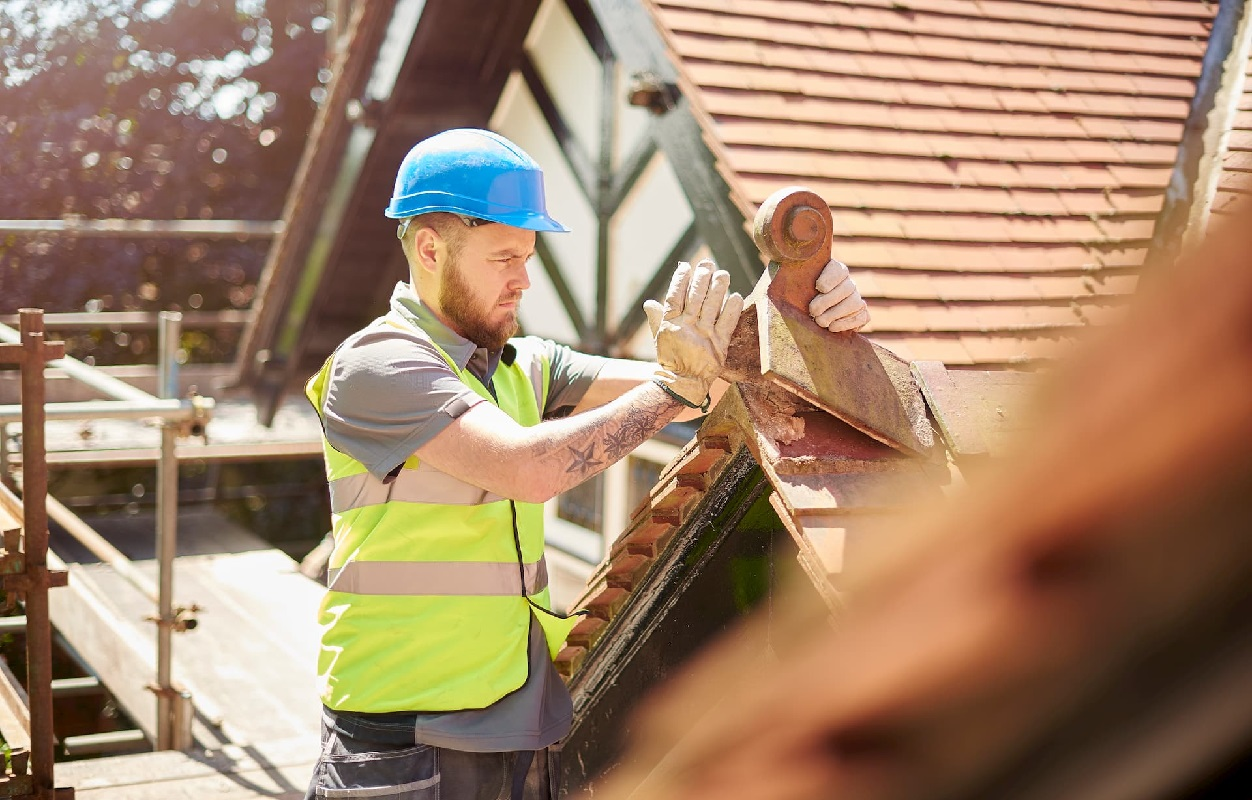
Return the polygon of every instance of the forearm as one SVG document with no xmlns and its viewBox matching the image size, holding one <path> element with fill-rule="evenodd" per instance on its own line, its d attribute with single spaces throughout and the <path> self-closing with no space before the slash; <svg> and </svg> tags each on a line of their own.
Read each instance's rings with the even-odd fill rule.
<svg viewBox="0 0 1252 800">
<path fill-rule="evenodd" d="M 588 410 L 599 407 L 621 396 L 634 387 L 651 382 L 659 366 L 654 362 L 639 361 L 627 359 L 609 359 L 574 410 L 574 414 L 583 413 Z M 725 382 L 719 379 L 710 386 L 709 394 L 711 405 L 715 405 L 728 386 Z M 699 409 L 682 408 L 673 421 L 686 421 L 700 418 L 705 413 Z"/>
<path fill-rule="evenodd" d="M 524 441 L 517 443 L 516 452 L 526 465 L 528 492 L 534 499 L 545 500 L 579 484 L 621 459 L 676 418 L 684 407 L 654 383 L 648 380 L 608 403 L 563 419 L 553 420 L 525 429 Z"/>
<path fill-rule="evenodd" d="M 608 403 L 570 417 L 546 421 L 529 427 L 519 425 L 495 405 L 485 402 L 475 405 L 417 451 L 417 456 L 439 470 L 498 495 L 526 502 L 542 502 L 586 480 L 620 459 L 675 418 L 683 406 L 652 381 L 634 387 Z"/>
</svg>

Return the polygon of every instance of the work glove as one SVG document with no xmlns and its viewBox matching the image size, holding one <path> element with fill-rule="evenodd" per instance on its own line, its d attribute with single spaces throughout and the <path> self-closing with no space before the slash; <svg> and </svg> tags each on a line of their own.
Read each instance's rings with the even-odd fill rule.
<svg viewBox="0 0 1252 800">
<path fill-rule="evenodd" d="M 670 393 L 690 407 L 707 409 L 710 385 L 720 373 L 725 360 L 730 337 L 736 326 L 743 307 L 743 298 L 737 293 L 728 293 L 730 277 L 726 271 L 718 270 L 712 261 L 706 259 L 693 267 L 687 262 L 680 263 L 673 276 L 663 304 L 653 300 L 645 301 L 644 308 L 656 344 L 658 367 L 653 379 Z"/>
<path fill-rule="evenodd" d="M 857 331 L 870 321 L 869 309 L 851 278 L 847 266 L 833 258 L 825 266 L 816 281 L 815 287 L 819 294 L 809 303 L 809 312 L 817 324 L 833 332 Z"/>
</svg>

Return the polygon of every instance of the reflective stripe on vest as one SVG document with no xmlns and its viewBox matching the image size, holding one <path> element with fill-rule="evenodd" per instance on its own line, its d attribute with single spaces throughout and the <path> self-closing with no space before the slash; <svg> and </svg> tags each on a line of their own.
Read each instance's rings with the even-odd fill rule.
<svg viewBox="0 0 1252 800">
<path fill-rule="evenodd" d="M 500 501 L 504 498 L 430 467 L 420 462 L 415 469 L 403 468 L 391 483 L 383 483 L 366 472 L 343 476 L 329 481 L 332 512 L 338 514 L 353 509 L 392 501 L 452 505 L 475 505 Z"/>
<path fill-rule="evenodd" d="M 487 562 L 371 562 L 351 561 L 341 568 L 329 570 L 328 582 L 330 590 L 358 594 L 381 595 L 518 596 L 521 592 L 517 563 Z M 526 595 L 534 595 L 548 587 L 547 560 L 525 564 Z"/>
</svg>

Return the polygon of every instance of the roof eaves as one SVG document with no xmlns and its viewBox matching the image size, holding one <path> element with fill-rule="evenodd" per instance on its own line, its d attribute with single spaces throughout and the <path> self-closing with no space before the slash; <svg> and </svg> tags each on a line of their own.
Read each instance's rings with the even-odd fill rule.
<svg viewBox="0 0 1252 800">
<path fill-rule="evenodd" d="M 733 530 L 733 522 L 715 526 L 703 523 L 737 513 L 731 501 L 747 487 L 756 465 L 741 441 L 723 436 L 700 433 L 670 465 L 669 475 L 637 509 L 626 531 L 618 538 L 605 562 L 589 582 L 588 590 L 574 606 L 588 614 L 575 628 L 555 660 L 558 671 L 573 685 L 576 707 L 615 669 L 615 654 L 628 646 L 659 612 L 663 588 L 672 585 L 679 575 L 692 569 L 686 559 L 707 535 L 720 538 Z M 706 488 L 677 492 L 685 476 L 699 476 Z"/>
<path fill-rule="evenodd" d="M 1183 249 L 1195 245 L 1204 234 L 1223 170 L 1223 161 L 1231 129 L 1238 113 L 1249 55 L 1252 50 L 1252 18 L 1247 3 L 1221 3 L 1214 22 L 1182 137 L 1162 208 L 1157 218 L 1154 235 L 1145 264 L 1166 265 L 1172 263 Z"/>
</svg>

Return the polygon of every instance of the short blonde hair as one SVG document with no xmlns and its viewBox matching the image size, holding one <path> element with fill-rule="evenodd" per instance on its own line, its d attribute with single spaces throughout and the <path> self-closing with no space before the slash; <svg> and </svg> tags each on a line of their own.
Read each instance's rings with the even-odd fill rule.
<svg viewBox="0 0 1252 800">
<path fill-rule="evenodd" d="M 446 212 L 431 212 L 407 218 L 400 223 L 406 227 L 401 238 L 401 245 L 407 259 L 412 260 L 414 243 L 417 231 L 427 228 L 435 231 L 448 245 L 453 252 L 458 251 L 463 243 L 468 229 L 454 214 Z"/>
</svg>

